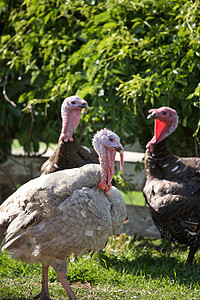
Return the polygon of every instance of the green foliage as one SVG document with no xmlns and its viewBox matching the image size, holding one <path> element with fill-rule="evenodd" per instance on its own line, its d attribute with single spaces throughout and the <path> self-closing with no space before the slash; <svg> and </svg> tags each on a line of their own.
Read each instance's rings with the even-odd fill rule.
<svg viewBox="0 0 200 300">
<path fill-rule="evenodd" d="M 27 153 L 39 151 L 39 141 L 52 142 L 56 143 L 60 132 L 60 106 L 64 98 L 73 94 L 77 94 L 88 101 L 90 109 L 87 115 L 83 116 L 78 131 L 85 144 L 91 144 L 91 138 L 98 128 L 108 127 L 120 135 L 123 143 L 133 144 L 137 137 L 144 147 L 154 131 L 151 121 L 146 120 L 148 109 L 165 105 L 170 106 L 176 109 L 180 118 L 179 128 L 171 139 L 171 148 L 175 153 L 189 155 L 194 154 L 194 139 L 198 141 L 200 99 L 199 94 L 200 86 L 199 77 L 200 65 L 199 61 L 200 55 L 199 40 L 200 30 L 199 1 L 180 0 L 176 1 L 124 0 L 120 1 L 108 0 L 96 0 L 92 1 L 80 0 L 71 1 L 55 0 L 48 1 L 42 0 L 19 0 L 15 1 L 1 1 L 0 8 L 0 46 L 0 54 L 1 64 L 0 69 L 1 83 L 4 93 L 0 98 L 0 145 L 1 153 L 9 152 L 12 141 L 16 137 Z M 17 104 L 15 108 L 6 99 L 7 97 Z"/>
<path fill-rule="evenodd" d="M 134 205 L 145 206 L 146 204 L 146 202 L 142 192 L 131 190 L 130 190 L 128 186 L 127 190 L 125 187 L 122 191 L 121 189 L 120 191 L 124 199 L 126 204 L 130 204 Z"/>
<path fill-rule="evenodd" d="M 93 300 L 102 299 L 149 299 L 153 300 L 178 299 L 186 300 L 191 299 L 199 299 L 200 286 L 199 285 L 200 276 L 198 263 L 195 261 L 192 266 L 185 267 L 184 264 L 188 253 L 184 247 L 179 247 L 172 251 L 172 247 L 169 242 L 160 240 L 142 239 L 136 239 L 124 234 L 109 240 L 105 250 L 100 254 L 95 253 L 92 257 L 86 255 L 73 262 L 69 263 L 67 277 L 78 299 L 89 299 Z M 11 260 L 4 252 L 0 252 L 0 299 L 31 299 L 41 290 L 41 266 L 35 265 L 31 266 Z M 51 298 L 56 299 L 65 299 L 66 295 L 58 280 L 54 270 L 50 267 L 49 272 L 49 289 Z M 196 253 L 196 259 L 199 260 L 199 253 Z"/>
<path fill-rule="evenodd" d="M 131 183 L 131 179 L 125 180 L 122 175 L 123 173 L 124 172 L 120 171 L 115 175 L 114 174 L 115 185 L 118 189 L 124 192 L 132 191 L 136 189 L 135 188 L 133 184 Z"/>
</svg>

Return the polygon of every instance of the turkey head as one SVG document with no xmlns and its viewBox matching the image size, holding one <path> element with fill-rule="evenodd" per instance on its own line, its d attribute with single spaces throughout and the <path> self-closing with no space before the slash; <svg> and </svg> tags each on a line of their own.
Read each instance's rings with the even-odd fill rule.
<svg viewBox="0 0 200 300">
<path fill-rule="evenodd" d="M 85 108 L 87 113 L 88 107 L 88 103 L 84 100 L 75 95 L 67 98 L 63 101 L 61 108 L 62 125 L 62 129 L 61 134 L 59 140 L 63 140 L 65 142 L 69 142 L 67 141 L 73 142 L 73 133 L 77 127 L 79 123 L 81 114 L 83 108 Z"/>
<path fill-rule="evenodd" d="M 99 187 L 101 190 L 105 190 L 105 194 L 108 196 L 110 194 L 110 190 L 112 186 L 111 182 L 113 178 L 114 172 L 114 164 L 116 153 L 117 150 L 120 154 L 120 162 L 121 170 L 123 167 L 123 151 L 124 149 L 120 142 L 119 138 L 116 134 L 111 131 L 107 129 L 103 129 L 96 133 L 93 139 L 93 146 L 97 153 L 99 154 L 101 171 L 101 182 L 99 183 Z"/>
<path fill-rule="evenodd" d="M 175 110 L 169 107 L 161 107 L 157 109 L 153 109 L 149 110 L 150 114 L 148 115 L 147 119 L 155 119 L 154 134 L 153 138 L 150 140 L 146 146 L 146 148 L 150 149 L 150 152 L 153 153 L 154 149 L 154 145 L 158 143 L 169 136 L 177 127 L 178 125 L 178 116 Z"/>
</svg>

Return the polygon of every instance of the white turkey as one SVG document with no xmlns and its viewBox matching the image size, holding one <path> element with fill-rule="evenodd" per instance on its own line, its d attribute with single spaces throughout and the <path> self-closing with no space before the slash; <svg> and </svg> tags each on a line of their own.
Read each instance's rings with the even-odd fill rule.
<svg viewBox="0 0 200 300">
<path fill-rule="evenodd" d="M 190 251 L 187 259 L 186 264 L 191 264 L 196 253 L 200 245 L 200 158 L 195 157 L 181 158 L 171 153 L 168 148 L 166 142 L 167 137 L 174 132 L 178 125 L 178 116 L 175 110 L 169 107 L 161 107 L 157 109 L 151 109 L 148 118 L 155 119 L 154 137 L 149 141 L 146 147 L 145 159 L 146 183 L 143 191 L 147 202 L 150 208 L 150 212 L 154 222 L 161 234 L 161 236 L 166 238 L 173 242 L 184 244 L 190 247 Z"/>
<path fill-rule="evenodd" d="M 109 236 L 115 235 L 119 234 L 126 218 L 126 208 L 124 200 L 121 194 L 116 188 L 111 185 L 114 169 L 114 162 L 116 151 L 120 151 L 121 166 L 123 163 L 123 148 L 117 135 L 109 130 L 104 129 L 96 133 L 93 139 L 93 145 L 100 158 L 100 165 L 96 164 L 89 164 L 79 168 L 69 169 L 60 171 L 42 176 L 32 180 L 22 186 L 6 200 L 0 207 L 0 237 L 2 250 L 6 250 L 12 258 L 29 263 L 42 263 L 42 289 L 40 294 L 35 297 L 41 299 L 49 299 L 48 284 L 48 269 L 51 265 L 55 270 L 61 283 L 67 294 L 69 299 L 73 300 L 77 299 L 71 289 L 66 277 L 67 266 L 66 265 L 66 260 L 71 254 L 80 255 L 102 249 L 105 245 Z"/>
<path fill-rule="evenodd" d="M 89 163 L 99 163 L 98 154 L 94 150 L 79 144 L 76 137 L 74 133 L 80 121 L 81 112 L 84 107 L 87 113 L 89 107 L 87 102 L 75 95 L 65 99 L 62 104 L 61 109 L 62 124 L 62 128 L 57 148 L 48 160 L 42 165 L 41 170 L 41 174 L 47 174 L 66 169 L 77 168 Z"/>
</svg>

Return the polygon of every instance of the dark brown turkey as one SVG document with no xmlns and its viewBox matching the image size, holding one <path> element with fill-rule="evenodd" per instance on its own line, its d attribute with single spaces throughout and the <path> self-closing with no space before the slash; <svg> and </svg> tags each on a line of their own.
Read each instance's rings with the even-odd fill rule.
<svg viewBox="0 0 200 300">
<path fill-rule="evenodd" d="M 61 107 L 62 125 L 62 129 L 57 148 L 48 160 L 42 165 L 41 170 L 41 174 L 47 174 L 55 172 L 61 170 L 74 168 L 82 166 L 89 163 L 99 163 L 99 159 L 97 154 L 94 150 L 79 144 L 75 136 L 74 132 L 78 125 L 80 120 L 81 113 L 83 108 L 88 109 L 88 105 L 86 101 L 82 99 L 75 95 L 67 98 L 63 102 Z"/>
<path fill-rule="evenodd" d="M 181 158 L 172 154 L 169 150 L 166 144 L 166 138 L 178 127 L 178 115 L 174 109 L 167 107 L 161 107 L 157 109 L 150 109 L 148 119 L 152 118 L 155 119 L 155 123 L 154 136 L 148 143 L 146 147 L 145 159 L 146 183 L 143 192 L 150 209 L 150 213 L 156 226 L 159 230 L 162 237 L 166 238 L 173 242 L 184 244 L 190 247 L 190 251 L 187 259 L 186 264 L 191 264 L 196 253 L 200 245 L 200 159 L 196 157 Z"/>
</svg>

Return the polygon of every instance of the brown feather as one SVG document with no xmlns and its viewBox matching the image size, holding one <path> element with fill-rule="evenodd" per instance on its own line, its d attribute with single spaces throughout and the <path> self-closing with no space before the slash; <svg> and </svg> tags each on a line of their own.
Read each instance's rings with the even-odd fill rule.
<svg viewBox="0 0 200 300">
<path fill-rule="evenodd" d="M 60 170 L 69 169 L 80 167 L 86 164 L 92 163 L 96 163 L 99 164 L 99 158 L 97 154 L 94 150 L 79 144 L 75 135 L 73 135 L 73 140 L 72 142 L 68 141 L 69 142 L 60 141 L 56 149 L 49 159 L 42 165 L 41 169 L 41 173 L 43 174 L 47 174 L 55 172 Z"/>
</svg>

